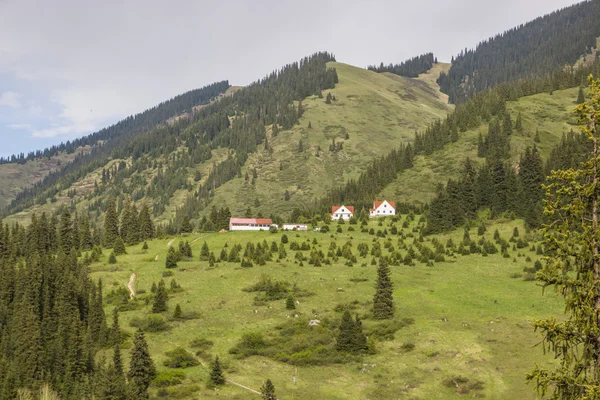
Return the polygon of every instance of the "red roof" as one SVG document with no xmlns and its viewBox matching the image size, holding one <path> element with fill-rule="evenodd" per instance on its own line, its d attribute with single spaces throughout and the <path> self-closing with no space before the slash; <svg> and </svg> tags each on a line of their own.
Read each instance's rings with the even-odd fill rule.
<svg viewBox="0 0 600 400">
<path fill-rule="evenodd" d="M 353 215 L 354 213 L 354 206 L 346 206 L 343 205 L 339 206 L 333 206 L 332 209 L 332 214 L 333 214 L 342 207 L 344 207 L 348 209 Z"/>
<path fill-rule="evenodd" d="M 376 210 L 385 200 L 383 201 L 374 201 L 374 206 L 373 210 Z M 389 201 L 387 201 L 393 209 L 397 208 L 395 206 L 395 202 Z"/>
<path fill-rule="evenodd" d="M 267 219 L 261 218 L 263 219 L 247 218 L 230 218 L 230 224 L 242 224 L 247 225 L 251 224 L 264 225 L 271 225 L 272 223 L 272 219 Z"/>
</svg>

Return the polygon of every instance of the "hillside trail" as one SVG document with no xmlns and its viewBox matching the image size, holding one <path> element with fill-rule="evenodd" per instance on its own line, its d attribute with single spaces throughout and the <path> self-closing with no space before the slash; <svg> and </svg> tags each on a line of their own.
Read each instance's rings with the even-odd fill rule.
<svg viewBox="0 0 600 400">
<path fill-rule="evenodd" d="M 170 248 L 174 242 L 175 240 L 176 239 L 172 239 L 172 240 L 168 242 L 167 247 L 168 248 Z"/>
<path fill-rule="evenodd" d="M 247 386 L 241 384 L 230 379 L 226 379 L 226 382 L 233 385 L 237 386 L 253 393 L 260 395 L 262 394 L 260 391 L 253 389 Z M 208 366 L 203 362 L 201 358 L 196 355 L 195 354 L 193 350 L 189 348 L 186 348 L 186 350 L 193 354 L 196 358 L 202 367 L 208 370 Z M 171 341 L 167 342 L 175 346 L 183 347 Z"/>
<path fill-rule="evenodd" d="M 133 286 L 136 276 L 136 272 L 133 272 L 131 276 L 128 284 L 128 288 L 130 293 L 130 298 L 134 298 L 135 296 L 135 292 L 133 288 Z"/>
</svg>

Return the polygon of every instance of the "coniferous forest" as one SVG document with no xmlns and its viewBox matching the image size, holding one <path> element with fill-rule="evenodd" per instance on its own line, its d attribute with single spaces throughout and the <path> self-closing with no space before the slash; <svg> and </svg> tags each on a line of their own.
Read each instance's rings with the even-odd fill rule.
<svg viewBox="0 0 600 400">
<path fill-rule="evenodd" d="M 381 73 L 382 72 L 388 72 L 407 77 L 416 77 L 420 74 L 426 72 L 431 69 L 434 63 L 437 63 L 437 58 L 434 58 L 433 53 L 428 53 L 410 59 L 400 63 L 401 64 L 394 64 L 384 65 L 382 61 L 379 66 L 372 65 L 368 66 L 367 69 L 373 71 Z"/>
</svg>

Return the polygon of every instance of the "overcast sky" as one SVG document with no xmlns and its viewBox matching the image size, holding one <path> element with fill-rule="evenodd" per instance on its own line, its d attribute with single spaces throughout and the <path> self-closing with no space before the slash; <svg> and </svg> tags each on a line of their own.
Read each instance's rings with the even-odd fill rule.
<svg viewBox="0 0 600 400">
<path fill-rule="evenodd" d="M 288 63 L 322 49 L 334 53 L 338 61 L 362 67 L 379 62 L 399 62 L 416 55 L 431 51 L 442 61 L 447 61 L 462 49 L 475 46 L 480 40 L 552 11 L 577 2 L 572 0 L 437 0 L 343 1 L 313 0 L 163 1 L 0 0 L 0 156 L 42 148 L 90 133 L 178 94 L 220 80 L 228 79 L 232 85 L 245 85 Z"/>
</svg>

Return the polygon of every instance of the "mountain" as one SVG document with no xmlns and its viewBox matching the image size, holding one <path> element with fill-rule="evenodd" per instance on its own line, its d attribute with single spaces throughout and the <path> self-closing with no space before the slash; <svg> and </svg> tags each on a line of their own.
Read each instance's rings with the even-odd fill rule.
<svg viewBox="0 0 600 400">
<path fill-rule="evenodd" d="M 251 151 L 243 150 L 247 159 L 232 176 L 227 178 L 212 191 L 208 203 L 202 205 L 205 214 L 212 204 L 229 207 L 237 215 L 245 213 L 250 198 L 254 213 L 288 215 L 291 209 L 309 204 L 333 188 L 356 176 L 374 159 L 402 141 L 413 141 L 415 131 L 422 130 L 435 119 L 443 118 L 452 107 L 447 104 L 447 97 L 439 92 L 435 79 L 448 68 L 448 64 L 437 64 L 427 73 L 417 78 L 407 78 L 388 73 L 380 74 L 330 60 L 325 68 L 338 72 L 335 88 L 295 100 L 293 106 L 302 110 L 294 125 L 280 119 L 281 123 L 267 125 Z M 132 135 L 126 138 L 131 144 L 118 146 L 118 150 L 109 151 L 110 138 L 95 154 L 90 154 L 71 167 L 71 173 L 64 169 L 32 191 L 26 192 L 14 202 L 9 212 L 20 211 L 8 219 L 25 222 L 31 212 L 50 212 L 75 203 L 80 212 L 102 210 L 108 196 L 116 195 L 122 200 L 132 198 L 140 205 L 160 191 L 160 204 L 153 203 L 155 221 L 159 223 L 171 220 L 192 194 L 206 187 L 213 171 L 232 157 L 232 144 L 220 141 L 202 149 L 202 155 L 186 160 L 181 145 L 189 146 L 192 136 L 195 143 L 203 132 L 202 114 L 215 115 L 220 107 L 240 107 L 234 103 L 243 101 L 250 89 L 239 89 L 234 96 L 217 100 L 209 107 L 197 110 L 194 118 L 177 121 L 142 134 Z M 106 184 L 106 172 L 116 168 L 129 168 L 122 183 L 103 193 L 96 186 Z M 162 147 L 160 156 L 153 148 L 164 141 L 167 136 L 181 143 Z M 169 189 L 158 189 L 158 181 L 167 175 L 178 177 L 168 181 Z M 156 146 L 146 137 L 155 137 Z M 283 200 L 287 190 L 290 200 Z M 122 148 L 129 149 L 137 154 L 128 153 Z M 133 168 L 133 161 L 142 165 Z M 328 105 L 327 95 L 333 97 Z M 229 100 L 235 105 L 223 104 Z M 135 143 L 143 143 L 144 149 Z"/>
</svg>

